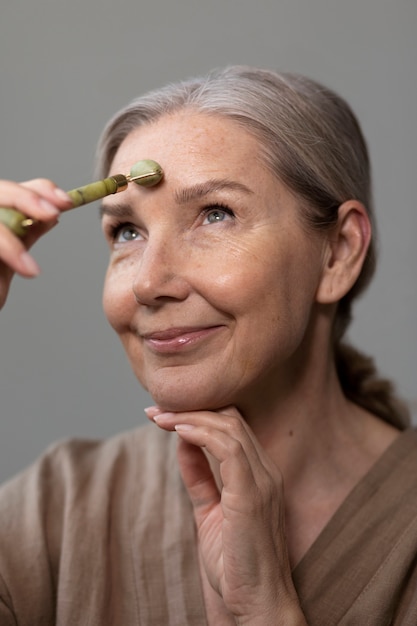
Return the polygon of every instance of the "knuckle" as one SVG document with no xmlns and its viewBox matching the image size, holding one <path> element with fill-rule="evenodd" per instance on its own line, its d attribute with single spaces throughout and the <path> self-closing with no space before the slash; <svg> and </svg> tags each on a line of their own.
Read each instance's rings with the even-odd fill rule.
<svg viewBox="0 0 417 626">
<path fill-rule="evenodd" d="M 235 457 L 237 457 L 243 454 L 243 447 L 241 443 L 238 439 L 233 438 L 232 437 L 228 443 L 228 446 L 229 454 Z"/>
<path fill-rule="evenodd" d="M 265 470 L 259 477 L 258 475 L 257 484 L 258 492 L 263 501 L 271 505 L 280 501 L 282 492 L 282 485 L 276 481 L 276 477 L 271 475 Z"/>
<path fill-rule="evenodd" d="M 30 193 L 33 194 L 33 198 L 38 199 L 40 194 L 48 193 L 52 193 L 56 189 L 56 185 L 50 180 L 45 178 L 37 178 L 29 181 L 25 181 L 21 183 L 21 186 Z"/>
<path fill-rule="evenodd" d="M 230 418 L 229 416 L 226 423 L 229 433 L 235 436 L 239 436 L 242 434 L 243 430 L 243 426 L 239 417 L 235 416 L 231 416 Z"/>
<path fill-rule="evenodd" d="M 53 188 L 53 182 L 48 179 L 40 177 L 25 181 L 24 180 L 21 184 L 24 186 L 41 185 L 48 186 L 52 186 Z"/>
</svg>

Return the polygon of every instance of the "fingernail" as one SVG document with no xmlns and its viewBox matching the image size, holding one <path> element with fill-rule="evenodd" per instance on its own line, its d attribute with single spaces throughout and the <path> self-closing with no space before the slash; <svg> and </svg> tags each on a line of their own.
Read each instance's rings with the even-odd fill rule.
<svg viewBox="0 0 417 626">
<path fill-rule="evenodd" d="M 190 424 L 178 424 L 174 427 L 177 432 L 184 432 L 189 431 L 195 428 L 195 426 Z"/>
<path fill-rule="evenodd" d="M 153 416 L 152 415 L 153 420 L 157 423 L 161 422 L 168 421 L 173 418 L 175 414 L 172 412 L 162 412 L 164 413 L 157 414 Z"/>
<path fill-rule="evenodd" d="M 68 203 L 73 201 L 71 199 L 65 191 L 59 188 L 55 188 L 54 191 L 55 194 L 58 199 L 62 200 L 67 202 Z"/>
<path fill-rule="evenodd" d="M 53 205 L 46 200 L 42 199 L 39 202 L 39 204 L 45 213 L 46 213 L 52 217 L 55 217 L 60 213 L 58 209 Z"/>
<path fill-rule="evenodd" d="M 20 259 L 23 266 L 26 271 L 33 276 L 36 276 L 40 274 L 40 269 L 38 265 L 35 260 L 31 257 L 29 253 L 25 252 L 24 252 L 20 255 Z"/>
</svg>

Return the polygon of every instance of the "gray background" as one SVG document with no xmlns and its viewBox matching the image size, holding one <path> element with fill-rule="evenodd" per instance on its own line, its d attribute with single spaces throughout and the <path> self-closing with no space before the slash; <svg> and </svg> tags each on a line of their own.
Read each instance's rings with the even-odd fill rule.
<svg viewBox="0 0 417 626">
<path fill-rule="evenodd" d="M 333 87 L 350 101 L 362 122 L 372 153 L 381 250 L 379 270 L 373 285 L 357 307 L 351 338 L 376 358 L 382 372 L 395 380 L 416 414 L 417 332 L 417 266 L 415 193 L 417 153 L 417 0 L 272 0 L 157 1 L 104 0 L 3 0 L 0 18 L 0 177 L 21 180 L 39 176 L 50 177 L 66 190 L 91 181 L 96 141 L 104 124 L 113 113 L 137 95 L 153 87 L 230 63 L 250 64 L 304 73 Z M 150 401 L 133 378 L 116 335 L 108 326 L 101 309 L 101 291 L 108 253 L 100 232 L 96 206 L 88 206 L 63 216 L 59 226 L 33 251 L 44 272 L 34 282 L 16 278 L 9 302 L 0 315 L 0 481 L 28 465 L 49 443 L 67 436 L 103 437 L 144 422 L 143 409 Z"/>
</svg>

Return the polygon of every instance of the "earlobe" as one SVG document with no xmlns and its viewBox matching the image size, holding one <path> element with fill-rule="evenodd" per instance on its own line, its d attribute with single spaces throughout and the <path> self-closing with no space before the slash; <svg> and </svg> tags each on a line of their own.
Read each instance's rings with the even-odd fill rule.
<svg viewBox="0 0 417 626">
<path fill-rule="evenodd" d="M 322 275 L 316 295 L 316 301 L 320 303 L 335 303 L 348 293 L 355 283 L 359 276 L 371 241 L 371 224 L 366 210 L 363 204 L 355 200 L 349 200 L 340 205 L 338 212 L 338 220 L 336 225 L 329 235 L 325 251 Z"/>
</svg>

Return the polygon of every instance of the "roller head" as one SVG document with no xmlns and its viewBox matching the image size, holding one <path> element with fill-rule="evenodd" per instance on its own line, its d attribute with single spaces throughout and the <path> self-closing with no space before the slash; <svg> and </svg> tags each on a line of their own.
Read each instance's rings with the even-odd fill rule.
<svg viewBox="0 0 417 626">
<path fill-rule="evenodd" d="M 141 160 L 132 166 L 129 177 L 130 181 L 133 181 L 142 186 L 149 187 L 157 185 L 162 179 L 163 175 L 163 171 L 160 165 L 156 162 L 152 160 Z"/>
</svg>

